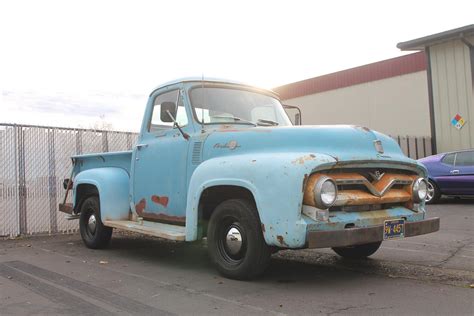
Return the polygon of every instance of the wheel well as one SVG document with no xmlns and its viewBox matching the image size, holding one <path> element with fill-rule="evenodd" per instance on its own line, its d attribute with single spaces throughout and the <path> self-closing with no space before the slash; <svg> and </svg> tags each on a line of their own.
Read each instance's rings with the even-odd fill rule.
<svg viewBox="0 0 474 316">
<path fill-rule="evenodd" d="M 435 186 L 436 186 L 437 189 L 440 190 L 440 188 L 438 184 L 433 178 L 429 177 L 428 176 L 428 181 L 430 182 Z"/>
<path fill-rule="evenodd" d="M 207 225 L 212 214 L 216 207 L 221 203 L 226 200 L 231 199 L 244 199 L 250 202 L 256 207 L 255 199 L 251 191 L 245 188 L 239 186 L 225 185 L 217 186 L 206 188 L 202 193 L 200 198 L 198 211 L 199 227 L 199 234 L 202 238 L 207 235 Z"/>
<path fill-rule="evenodd" d="M 96 186 L 91 184 L 79 184 L 76 188 L 76 193 L 75 200 L 76 200 L 74 212 L 77 214 L 79 213 L 82 206 L 82 204 L 86 198 L 92 195 L 96 195 L 99 196 L 99 194 L 98 190 Z"/>
</svg>

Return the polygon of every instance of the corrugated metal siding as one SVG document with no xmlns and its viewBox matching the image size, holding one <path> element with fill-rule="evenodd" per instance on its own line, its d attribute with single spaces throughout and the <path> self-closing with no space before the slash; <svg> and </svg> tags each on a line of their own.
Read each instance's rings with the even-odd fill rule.
<svg viewBox="0 0 474 316">
<path fill-rule="evenodd" d="M 470 54 L 469 48 L 459 40 L 449 42 L 430 47 L 430 61 L 432 74 L 434 117 L 435 122 L 437 151 L 442 152 L 463 149 L 474 148 L 474 101 Z M 458 113 L 467 121 L 461 130 L 457 130 L 451 123 L 452 118 Z M 474 42 L 474 38 L 470 38 L 470 42 Z"/>
<path fill-rule="evenodd" d="M 279 94 L 282 100 L 292 99 L 303 96 L 342 88 L 384 79 L 426 70 L 426 59 L 424 51 L 411 54 L 361 66 L 317 77 L 274 88 L 273 90 Z"/>
<path fill-rule="evenodd" d="M 286 100 L 283 103 L 299 106 L 302 112 L 303 124 L 307 125 L 328 124 L 354 124 L 368 127 L 386 134 L 423 137 L 431 136 L 430 127 L 429 102 L 427 84 L 427 71 L 418 72 L 404 75 L 323 92 Z"/>
</svg>

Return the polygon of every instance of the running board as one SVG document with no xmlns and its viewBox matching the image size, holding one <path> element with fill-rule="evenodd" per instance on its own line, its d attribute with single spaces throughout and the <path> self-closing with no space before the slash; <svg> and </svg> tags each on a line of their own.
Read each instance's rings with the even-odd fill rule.
<svg viewBox="0 0 474 316">
<path fill-rule="evenodd" d="M 152 222 L 148 221 L 137 222 L 133 221 L 104 221 L 104 225 L 110 227 L 117 228 L 121 229 L 158 237 L 170 240 L 181 241 L 185 241 L 185 227 L 180 226 L 161 223 Z"/>
</svg>

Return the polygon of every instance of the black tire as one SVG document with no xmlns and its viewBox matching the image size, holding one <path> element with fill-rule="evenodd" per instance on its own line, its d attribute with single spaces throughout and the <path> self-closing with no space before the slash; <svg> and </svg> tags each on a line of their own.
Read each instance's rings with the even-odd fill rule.
<svg viewBox="0 0 474 316">
<path fill-rule="evenodd" d="M 428 181 L 428 193 L 426 198 L 425 201 L 426 204 L 434 204 L 438 202 L 441 197 L 441 193 L 438 187 L 433 181 L 429 180 Z"/>
<path fill-rule="evenodd" d="M 262 274 L 269 264 L 271 255 L 270 247 L 266 244 L 262 233 L 260 220 L 256 208 L 246 200 L 240 199 L 232 199 L 223 202 L 216 207 L 210 219 L 207 233 L 208 249 L 211 258 L 220 273 L 224 276 L 233 279 L 237 279 L 241 280 L 254 278 Z M 228 235 L 233 228 L 234 234 Z M 235 244 L 240 237 L 241 243 Z M 237 239 L 227 240 L 234 237 Z M 232 244 L 233 243 L 234 248 L 232 251 Z M 238 234 L 235 233 L 237 229 Z M 239 247 L 235 245 L 242 245 Z"/>
<path fill-rule="evenodd" d="M 336 247 L 332 248 L 334 252 L 335 252 L 342 257 L 352 259 L 358 259 L 365 258 L 375 253 L 379 248 L 382 242 L 373 242 L 375 243 L 371 243 L 359 245 L 344 247 Z"/>
<path fill-rule="evenodd" d="M 95 249 L 99 249 L 107 247 L 110 241 L 112 234 L 113 228 L 104 226 L 101 220 L 100 215 L 100 205 L 98 196 L 90 196 L 84 200 L 81 207 L 80 218 L 80 231 L 82 239 L 84 243 L 88 248 Z M 95 219 L 95 225 L 89 225 L 89 219 L 92 223 L 92 218 Z"/>
</svg>

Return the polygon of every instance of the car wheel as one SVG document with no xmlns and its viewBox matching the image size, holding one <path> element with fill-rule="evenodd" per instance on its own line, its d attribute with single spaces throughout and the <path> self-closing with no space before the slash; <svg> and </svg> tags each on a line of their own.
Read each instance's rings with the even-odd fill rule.
<svg viewBox="0 0 474 316">
<path fill-rule="evenodd" d="M 375 253 L 379 248 L 382 242 L 373 242 L 375 243 L 371 243 L 359 245 L 344 247 L 336 247 L 332 248 L 334 252 L 335 252 L 342 257 L 346 258 L 355 259 L 365 258 Z"/>
<path fill-rule="evenodd" d="M 79 222 L 81 236 L 84 243 L 88 248 L 96 249 L 105 248 L 109 244 L 112 234 L 113 228 L 104 226 L 101 220 L 100 215 L 100 207 L 99 198 L 96 196 L 90 196 L 82 203 Z"/>
<path fill-rule="evenodd" d="M 427 195 L 425 201 L 426 204 L 432 204 L 437 203 L 441 196 L 441 194 L 436 184 L 429 180 L 428 182 L 428 186 Z"/>
<path fill-rule="evenodd" d="M 207 237 L 208 243 L 208 250 L 211 258 L 220 273 L 226 277 L 234 279 L 251 279 L 261 274 L 265 270 L 269 263 L 271 254 L 270 248 L 265 242 L 261 228 L 260 220 L 255 206 L 246 200 L 240 199 L 231 199 L 223 202 L 217 206 L 213 213 L 209 222 Z"/>
</svg>

